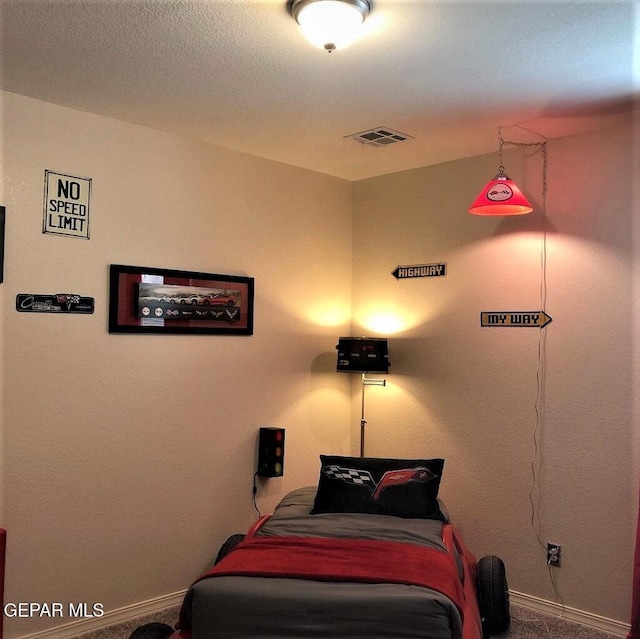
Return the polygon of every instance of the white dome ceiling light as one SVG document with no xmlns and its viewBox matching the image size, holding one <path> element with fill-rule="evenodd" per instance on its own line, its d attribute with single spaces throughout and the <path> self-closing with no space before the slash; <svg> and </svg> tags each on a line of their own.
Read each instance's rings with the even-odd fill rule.
<svg viewBox="0 0 640 639">
<path fill-rule="evenodd" d="M 372 8 L 369 0 L 290 0 L 288 4 L 290 13 L 299 24 L 305 36 L 312 44 L 329 52 L 347 46 L 359 35 L 363 23 Z"/>
</svg>

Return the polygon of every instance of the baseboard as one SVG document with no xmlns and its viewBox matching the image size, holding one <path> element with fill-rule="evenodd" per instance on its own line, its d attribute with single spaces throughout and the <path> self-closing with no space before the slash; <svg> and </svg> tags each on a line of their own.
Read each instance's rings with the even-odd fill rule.
<svg viewBox="0 0 640 639">
<path fill-rule="evenodd" d="M 627 638 L 630 628 L 630 624 L 625 623 L 598 615 L 545 600 L 522 593 L 510 591 L 510 599 L 511 603 L 539 612 L 556 617 L 561 617 L 566 620 L 585 626 L 596 629 L 609 634 Z"/>
<path fill-rule="evenodd" d="M 103 616 L 89 619 L 76 621 L 47 630 L 23 636 L 21 639 L 70 639 L 79 635 L 95 631 L 114 624 L 126 622 L 146 615 L 153 614 L 174 606 L 179 606 L 182 602 L 186 591 L 181 591 L 134 604 L 107 612 Z"/>
</svg>

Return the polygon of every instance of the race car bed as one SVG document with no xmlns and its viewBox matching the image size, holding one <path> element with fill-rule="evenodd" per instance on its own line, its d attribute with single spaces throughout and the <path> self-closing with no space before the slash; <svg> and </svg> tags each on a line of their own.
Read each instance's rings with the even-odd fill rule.
<svg viewBox="0 0 640 639">
<path fill-rule="evenodd" d="M 246 535 L 232 535 L 220 549 L 214 568 L 198 579 L 187 592 L 175 630 L 157 623 L 144 626 L 135 631 L 131 639 L 171 636 L 176 639 L 479 639 L 491 632 L 501 632 L 509 626 L 508 593 L 503 565 L 497 557 L 486 557 L 477 563 L 450 522 L 437 495 L 444 460 L 397 460 L 322 456 L 319 486 L 301 488 L 286 495 L 271 515 L 260 519 Z"/>
</svg>

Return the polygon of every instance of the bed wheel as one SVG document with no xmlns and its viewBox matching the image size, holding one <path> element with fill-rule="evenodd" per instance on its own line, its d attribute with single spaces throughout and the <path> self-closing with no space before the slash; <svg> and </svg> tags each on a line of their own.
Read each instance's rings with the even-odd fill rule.
<svg viewBox="0 0 640 639">
<path fill-rule="evenodd" d="M 128 639 L 167 639 L 170 635 L 174 633 L 174 629 L 169 625 L 162 623 L 155 622 L 140 626 L 134 630 Z"/>
<path fill-rule="evenodd" d="M 491 634 L 499 634 L 505 632 L 510 624 L 509 601 L 509 594 L 504 562 L 498 556 L 485 556 L 478 561 L 477 568 L 477 585 L 479 609 L 483 624 L 483 635 L 487 637 Z"/>
<path fill-rule="evenodd" d="M 222 545 L 219 551 L 215 561 L 214 565 L 218 563 L 228 554 L 240 543 L 245 539 L 245 534 L 234 534 L 229 537 Z"/>
</svg>

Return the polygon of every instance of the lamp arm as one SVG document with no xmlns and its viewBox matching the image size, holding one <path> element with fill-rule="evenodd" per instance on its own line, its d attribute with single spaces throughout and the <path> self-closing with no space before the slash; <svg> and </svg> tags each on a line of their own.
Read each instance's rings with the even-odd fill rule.
<svg viewBox="0 0 640 639">
<path fill-rule="evenodd" d="M 360 457 L 364 457 L 364 450 L 365 428 L 366 424 L 365 413 L 365 396 L 366 374 L 362 372 L 361 406 L 360 436 Z"/>
<path fill-rule="evenodd" d="M 360 433 L 360 457 L 364 457 L 364 445 L 366 420 L 365 417 L 365 386 L 369 385 L 386 386 L 386 379 L 372 379 L 366 378 L 366 373 L 362 372 L 361 410 Z"/>
</svg>

